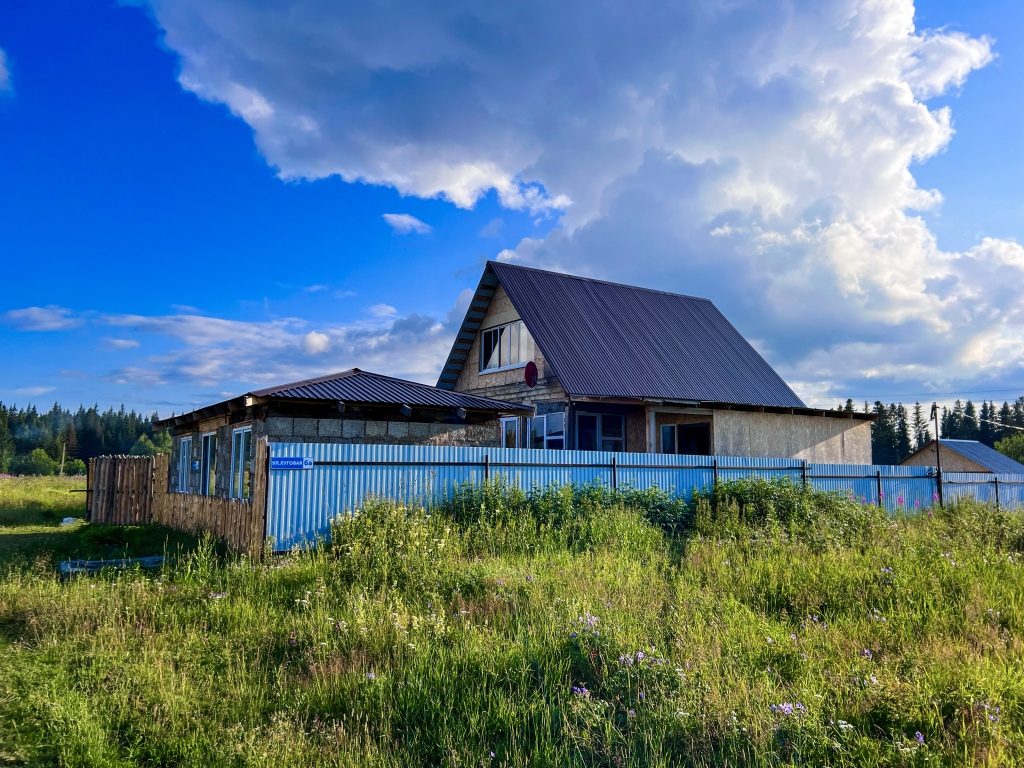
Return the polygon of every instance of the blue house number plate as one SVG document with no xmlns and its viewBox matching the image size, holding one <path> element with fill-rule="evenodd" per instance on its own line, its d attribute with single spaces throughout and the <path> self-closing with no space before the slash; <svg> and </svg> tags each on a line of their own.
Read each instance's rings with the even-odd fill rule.
<svg viewBox="0 0 1024 768">
<path fill-rule="evenodd" d="M 305 470 L 312 469 L 314 463 L 312 458 L 308 457 L 274 457 L 272 456 L 270 460 L 270 470 Z"/>
</svg>

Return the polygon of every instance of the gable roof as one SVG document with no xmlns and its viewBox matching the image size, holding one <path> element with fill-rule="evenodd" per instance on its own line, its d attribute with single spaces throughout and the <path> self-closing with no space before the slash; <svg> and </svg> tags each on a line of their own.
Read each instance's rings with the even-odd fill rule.
<svg viewBox="0 0 1024 768">
<path fill-rule="evenodd" d="M 456 409 L 461 408 L 471 411 L 491 411 L 503 413 L 533 414 L 533 407 L 474 395 L 449 391 L 431 386 L 355 369 L 252 391 L 204 408 L 155 422 L 155 427 L 162 428 L 235 410 L 249 403 L 243 402 L 248 398 L 271 400 L 341 401 L 355 405 L 407 405 L 411 407 Z"/>
<path fill-rule="evenodd" d="M 978 441 L 972 440 L 940 439 L 941 448 L 950 450 L 978 464 L 994 474 L 1024 474 L 1024 466 L 1009 457 L 990 447 Z M 919 450 L 926 450 L 934 444 L 934 439 L 933 441 Z"/>
<path fill-rule="evenodd" d="M 453 388 L 497 286 L 500 282 L 565 391 L 572 396 L 620 397 L 804 408 L 804 403 L 715 307 L 711 300 L 489 261 L 438 383 L 438 388 Z"/>
</svg>

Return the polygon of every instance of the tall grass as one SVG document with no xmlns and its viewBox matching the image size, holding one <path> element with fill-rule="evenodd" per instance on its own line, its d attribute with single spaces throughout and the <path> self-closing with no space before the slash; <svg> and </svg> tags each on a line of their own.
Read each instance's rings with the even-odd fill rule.
<svg viewBox="0 0 1024 768">
<path fill-rule="evenodd" d="M 376 502 L 334 524 L 330 545 L 260 563 L 220 557 L 209 539 L 160 574 L 110 573 L 61 584 L 39 569 L 7 568 L 0 588 L 0 761 L 71 765 L 558 765 L 979 765 L 1004 766 L 1024 761 L 1024 565 L 1021 516 L 966 502 L 930 517 L 892 518 L 841 498 L 777 484 L 748 482 L 703 493 L 691 510 L 660 494 L 564 488 L 524 494 L 498 484 L 463 490 L 430 511 Z"/>
</svg>

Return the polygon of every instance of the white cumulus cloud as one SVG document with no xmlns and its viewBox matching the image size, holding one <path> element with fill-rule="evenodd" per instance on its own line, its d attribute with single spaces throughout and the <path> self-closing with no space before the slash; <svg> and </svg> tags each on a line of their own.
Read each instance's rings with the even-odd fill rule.
<svg viewBox="0 0 1024 768">
<path fill-rule="evenodd" d="M 562 210 L 560 225 L 544 239 L 526 239 L 501 258 L 711 297 L 787 376 L 815 393 L 847 391 L 852 382 L 916 382 L 914 390 L 1023 374 L 1022 362 L 1024 261 L 1017 243 L 988 239 L 961 253 L 943 249 L 920 214 L 942 204 L 941 191 L 919 187 L 912 168 L 947 148 L 954 135 L 951 109 L 932 107 L 926 99 L 969 85 L 969 73 L 993 60 L 993 40 L 951 30 L 917 30 L 912 0 L 757 0 L 619 3 L 469 2 L 428 3 L 415 0 L 365 7 L 356 4 L 264 2 L 257 11 L 242 0 L 151 0 L 154 15 L 181 61 L 180 83 L 204 99 L 223 103 L 251 126 L 259 149 L 284 178 L 340 177 L 393 186 L 404 194 L 443 198 L 466 208 L 493 189 L 503 206 L 551 214 Z"/>
<path fill-rule="evenodd" d="M 19 330 L 26 331 L 50 331 L 67 330 L 77 327 L 82 323 L 82 319 L 72 316 L 72 310 L 53 305 L 45 307 L 39 307 L 35 306 L 22 309 L 9 310 L 0 316 L 6 323 Z"/>
<path fill-rule="evenodd" d="M 411 215 L 407 214 L 386 213 L 381 216 L 390 227 L 396 232 L 402 234 L 406 234 L 414 232 L 418 234 L 426 234 L 431 231 L 431 227 L 426 223 Z"/>
</svg>

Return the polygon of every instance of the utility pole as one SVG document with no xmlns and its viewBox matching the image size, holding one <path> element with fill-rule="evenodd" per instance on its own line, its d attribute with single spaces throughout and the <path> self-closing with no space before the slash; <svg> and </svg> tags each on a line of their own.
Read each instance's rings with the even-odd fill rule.
<svg viewBox="0 0 1024 768">
<path fill-rule="evenodd" d="M 931 416 L 934 421 L 935 427 L 936 460 L 937 464 L 937 482 L 938 500 L 941 508 L 943 505 L 943 491 L 942 478 L 941 457 L 940 453 L 941 449 L 937 403 L 933 403 L 931 411 Z"/>
</svg>

